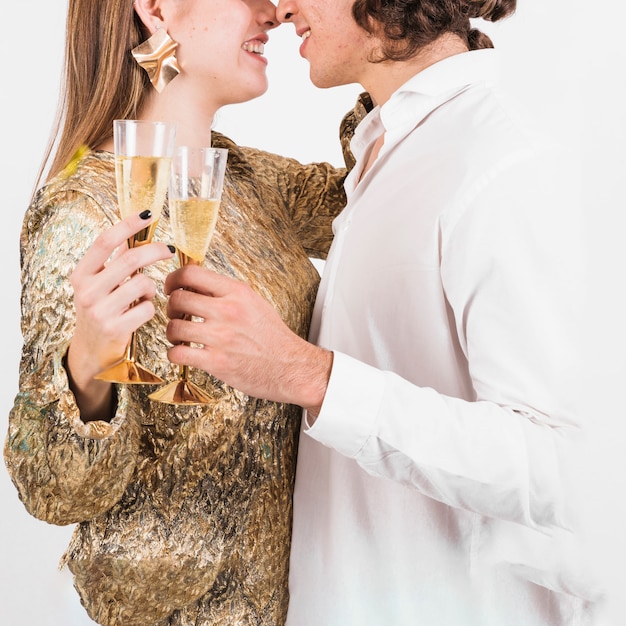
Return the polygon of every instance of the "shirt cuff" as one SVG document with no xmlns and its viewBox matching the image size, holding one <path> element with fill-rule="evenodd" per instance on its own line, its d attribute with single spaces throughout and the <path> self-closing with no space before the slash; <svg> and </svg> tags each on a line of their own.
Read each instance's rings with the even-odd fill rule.
<svg viewBox="0 0 626 626">
<path fill-rule="evenodd" d="M 335 350 L 329 381 L 321 411 L 312 426 L 308 426 L 307 415 L 305 414 L 304 432 L 322 444 L 335 449 L 343 455 L 355 458 L 375 430 L 384 391 L 386 373 Z"/>
</svg>

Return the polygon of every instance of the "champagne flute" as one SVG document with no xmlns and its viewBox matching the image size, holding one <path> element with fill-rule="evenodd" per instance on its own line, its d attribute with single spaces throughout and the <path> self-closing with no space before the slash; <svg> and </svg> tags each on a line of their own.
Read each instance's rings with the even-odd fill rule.
<svg viewBox="0 0 626 626">
<path fill-rule="evenodd" d="M 216 225 L 223 186 L 228 150 L 219 148 L 195 148 L 183 146 L 176 148 L 173 160 L 169 194 L 170 221 L 179 262 L 183 266 L 189 264 L 203 264 Z M 193 405 L 210 403 L 213 399 L 204 390 L 189 380 L 189 367 L 185 365 L 179 367 L 179 375 L 178 379 L 158 389 L 149 396 L 152 400 L 172 404 L 182 404 Z"/>
<path fill-rule="evenodd" d="M 134 214 L 149 210 L 155 218 L 149 225 L 127 240 L 128 247 L 133 248 L 151 242 L 166 198 L 175 139 L 175 125 L 169 123 L 133 120 L 114 120 L 114 142 L 116 181 L 119 207 L 122 219 Z M 97 379 L 120 383 L 141 384 L 157 384 L 164 380 L 138 363 L 136 357 L 136 333 L 133 332 L 122 359 L 111 367 L 97 375 Z"/>
</svg>

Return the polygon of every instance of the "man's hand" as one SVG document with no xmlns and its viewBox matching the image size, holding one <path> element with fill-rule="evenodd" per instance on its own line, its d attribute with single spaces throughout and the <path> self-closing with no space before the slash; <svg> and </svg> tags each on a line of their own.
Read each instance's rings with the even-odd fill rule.
<svg viewBox="0 0 626 626">
<path fill-rule="evenodd" d="M 300 405 L 316 415 L 321 407 L 332 365 L 332 353 L 307 342 L 288 328 L 271 304 L 244 283 L 195 265 L 188 265 L 170 274 L 166 280 L 165 289 L 169 297 L 167 338 L 174 345 L 167 354 L 171 362 L 198 368 L 210 373 L 235 388 L 254 397 Z M 187 314 L 202 321 L 190 321 L 183 319 Z M 191 348 L 183 343 L 201 344 Z"/>
</svg>

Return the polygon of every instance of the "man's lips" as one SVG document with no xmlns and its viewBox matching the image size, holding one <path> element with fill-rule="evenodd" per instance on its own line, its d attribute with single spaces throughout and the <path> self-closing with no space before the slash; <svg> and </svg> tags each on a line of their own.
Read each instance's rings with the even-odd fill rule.
<svg viewBox="0 0 626 626">
<path fill-rule="evenodd" d="M 304 40 L 308 39 L 308 38 L 311 34 L 311 30 L 309 29 L 307 29 L 297 34 Z"/>
<path fill-rule="evenodd" d="M 297 35 L 301 37 L 302 41 L 299 51 L 300 55 L 304 57 L 304 52 L 306 44 L 308 39 L 311 35 L 311 28 L 301 29 L 301 30 L 297 31 Z"/>
</svg>

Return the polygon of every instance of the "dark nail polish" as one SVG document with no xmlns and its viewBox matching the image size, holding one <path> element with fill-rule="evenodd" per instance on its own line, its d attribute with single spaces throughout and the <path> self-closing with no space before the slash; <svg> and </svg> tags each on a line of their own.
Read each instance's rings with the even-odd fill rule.
<svg viewBox="0 0 626 626">
<path fill-rule="evenodd" d="M 168 247 L 171 252 L 174 253 L 176 252 L 176 247 L 174 245 L 170 244 L 168 244 Z"/>
<path fill-rule="evenodd" d="M 139 214 L 140 218 L 144 219 L 145 220 L 149 219 L 152 215 L 152 214 L 150 210 L 145 210 Z"/>
</svg>

